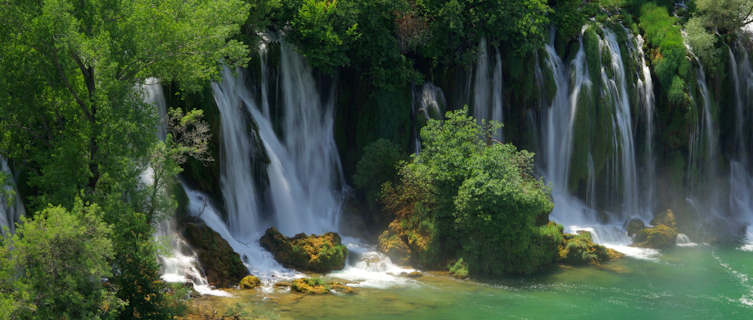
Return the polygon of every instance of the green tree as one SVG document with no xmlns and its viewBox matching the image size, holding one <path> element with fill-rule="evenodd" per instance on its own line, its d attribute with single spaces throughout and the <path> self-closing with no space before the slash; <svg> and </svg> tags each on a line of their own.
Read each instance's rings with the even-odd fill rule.
<svg viewBox="0 0 753 320">
<path fill-rule="evenodd" d="M 111 275 L 109 259 L 113 258 L 113 248 L 110 238 L 111 228 L 102 221 L 101 212 L 96 205 L 86 206 L 80 201 L 76 201 L 73 210 L 69 212 L 61 207 L 50 207 L 37 213 L 33 219 L 22 217 L 17 232 L 10 238 L 4 240 L 0 249 L 0 290 L 4 298 L 0 298 L 0 319 L 91 319 L 106 318 L 117 313 L 123 303 L 115 297 L 115 293 L 105 287 L 104 280 Z"/>
<path fill-rule="evenodd" d="M 363 155 L 357 164 L 356 168 L 356 172 L 353 177 L 353 182 L 365 195 L 369 205 L 373 207 L 378 199 L 380 189 L 383 184 L 388 181 L 393 182 L 397 181 L 397 174 L 396 165 L 404 158 L 400 153 L 398 146 L 385 139 L 378 139 L 365 147 Z"/>
<path fill-rule="evenodd" d="M 741 28 L 753 22 L 753 0 L 696 0 L 695 3 L 697 11 L 697 17 L 703 20 L 704 24 L 719 33 L 724 33 L 735 32 Z"/>
<path fill-rule="evenodd" d="M 163 188 L 179 170 L 180 154 L 191 154 L 195 146 L 186 145 L 177 134 L 160 143 L 156 136 L 157 112 L 153 106 L 143 103 L 139 84 L 149 77 L 178 82 L 183 90 L 190 91 L 203 87 L 218 74 L 220 62 L 233 66 L 246 63 L 247 47 L 231 38 L 238 33 L 248 14 L 248 5 L 242 0 L 94 1 L 51 0 L 39 1 L 10 0 L 0 3 L 0 43 L 0 71 L 5 75 L 0 84 L 0 152 L 12 159 L 23 172 L 20 183 L 30 210 L 44 208 L 49 202 L 71 208 L 75 197 L 81 194 L 85 201 L 101 204 L 104 220 L 116 229 L 112 236 L 114 252 L 111 283 L 115 284 L 120 298 L 129 304 L 122 318 L 169 318 L 171 312 L 162 297 L 165 289 L 159 282 L 151 226 L 171 202 Z M 155 172 L 156 183 L 145 185 L 140 176 L 151 163 Z M 138 277 L 145 285 L 134 287 L 130 277 Z M 189 115 L 186 122 L 192 122 L 195 115 Z"/>
</svg>

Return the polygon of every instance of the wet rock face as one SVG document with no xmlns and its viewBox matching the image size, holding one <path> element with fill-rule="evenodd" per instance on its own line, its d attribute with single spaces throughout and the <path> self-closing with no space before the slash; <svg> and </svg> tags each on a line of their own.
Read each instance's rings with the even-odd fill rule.
<svg viewBox="0 0 753 320">
<path fill-rule="evenodd" d="M 220 235 L 204 224 L 199 222 L 190 222 L 185 225 L 182 234 L 185 239 L 198 255 L 198 259 L 206 275 L 208 282 L 212 285 L 219 288 L 229 288 L 238 284 L 245 276 L 249 274 L 248 270 L 242 262 L 240 257 Z"/>
<path fill-rule="evenodd" d="M 301 271 L 305 271 L 321 273 L 326 273 L 344 268 L 347 255 L 347 249 L 341 242 L 339 235 L 331 232 L 323 235 L 314 235 L 298 234 L 291 238 L 286 237 L 274 228 L 269 228 L 261 238 L 260 241 L 262 247 L 271 252 L 277 261 L 286 267 Z"/>
</svg>

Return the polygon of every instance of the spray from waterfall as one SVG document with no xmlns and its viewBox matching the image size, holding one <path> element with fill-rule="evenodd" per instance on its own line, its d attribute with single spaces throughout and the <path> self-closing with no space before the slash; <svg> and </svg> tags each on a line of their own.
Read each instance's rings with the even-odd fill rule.
<svg viewBox="0 0 753 320">
<path fill-rule="evenodd" d="M 15 182 L 15 178 L 5 158 L 0 155 L 0 179 L 0 184 L 2 184 L 0 194 L 0 236 L 4 235 L 6 232 L 10 234 L 15 233 L 15 225 L 19 218 L 25 214 L 25 209 L 16 188 Z"/>
</svg>

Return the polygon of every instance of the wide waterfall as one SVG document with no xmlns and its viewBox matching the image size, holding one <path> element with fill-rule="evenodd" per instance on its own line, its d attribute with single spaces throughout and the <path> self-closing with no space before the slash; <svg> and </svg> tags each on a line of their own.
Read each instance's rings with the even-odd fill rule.
<svg viewBox="0 0 753 320">
<path fill-rule="evenodd" d="M 473 85 L 473 99 L 472 103 L 474 116 L 477 119 L 483 119 L 503 122 L 503 90 L 502 64 L 500 52 L 495 49 L 495 53 L 491 75 L 490 74 L 490 68 L 491 64 L 486 41 L 483 37 L 479 44 L 477 61 Z M 498 137 L 502 137 L 502 132 L 500 132 Z"/>
<path fill-rule="evenodd" d="M 19 218 L 24 215 L 25 211 L 20 195 L 17 194 L 15 183 L 15 178 L 5 158 L 0 155 L 0 183 L 2 183 L 2 192 L 0 195 L 0 237 L 7 232 L 12 234 L 15 230 L 15 225 Z"/>
<path fill-rule="evenodd" d="M 628 247 L 632 241 L 622 227 L 627 218 L 639 218 L 647 222 L 651 216 L 652 201 L 640 202 L 638 171 L 633 131 L 633 116 L 631 112 L 627 73 L 633 71 L 625 69 L 616 33 L 603 27 L 603 38 L 598 38 L 599 57 L 608 57 L 598 65 L 589 65 L 586 55 L 583 35 L 580 40 L 580 47 L 569 65 L 565 65 L 554 49 L 553 42 L 545 47 L 546 57 L 543 68 L 550 72 L 556 89 L 550 103 L 540 118 L 540 153 L 544 156 L 542 170 L 545 177 L 551 183 L 555 206 L 551 215 L 552 219 L 566 226 L 569 232 L 588 231 L 592 233 L 595 241 L 633 256 L 647 258 L 656 255 L 655 251 Z M 642 112 L 653 113 L 653 86 L 641 48 L 630 49 L 639 67 L 636 87 L 643 107 Z M 598 108 L 611 108 L 608 119 L 596 119 L 584 120 L 593 110 L 594 100 L 594 96 L 605 102 Z M 599 127 L 606 131 L 584 134 L 578 131 L 577 122 L 603 121 Z M 606 136 L 606 141 L 615 147 L 607 154 L 595 154 L 598 142 L 594 141 L 593 135 Z M 653 179 L 653 153 L 649 144 L 645 157 L 646 173 Z M 648 139 L 653 136 L 653 115 L 646 118 Z M 585 176 L 582 185 L 574 181 L 573 170 L 577 170 Z M 627 45 L 634 46 L 642 42 L 629 37 Z M 582 34 L 588 29 L 598 26 L 583 27 Z M 615 191 L 619 191 L 617 196 L 611 195 Z"/>
</svg>

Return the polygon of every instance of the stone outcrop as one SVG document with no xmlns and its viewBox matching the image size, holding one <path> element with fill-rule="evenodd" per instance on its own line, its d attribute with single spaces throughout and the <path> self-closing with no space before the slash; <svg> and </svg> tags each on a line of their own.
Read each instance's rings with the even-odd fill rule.
<svg viewBox="0 0 753 320">
<path fill-rule="evenodd" d="M 240 280 L 249 274 L 248 270 L 241 260 L 241 258 L 220 235 L 203 223 L 199 222 L 190 222 L 185 224 L 182 234 L 184 238 L 197 254 L 199 262 L 203 269 L 209 283 L 214 286 L 220 288 L 229 288 L 238 284 Z"/>
<path fill-rule="evenodd" d="M 341 244 L 341 240 L 338 234 L 330 232 L 323 235 L 314 235 L 298 234 L 291 238 L 287 238 L 274 228 L 268 228 L 260 240 L 261 246 L 273 254 L 274 258 L 285 267 L 291 268 L 301 271 L 324 273 L 344 268 L 347 255 L 347 248 Z"/>
</svg>

